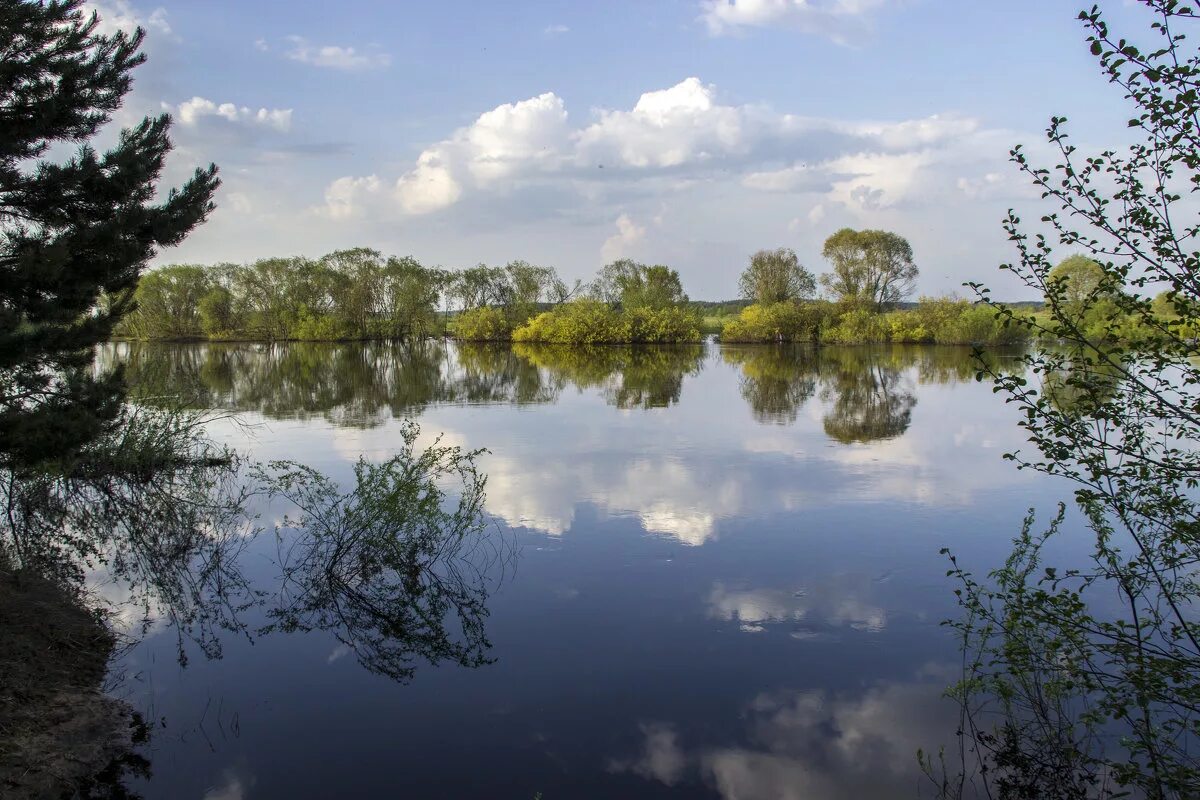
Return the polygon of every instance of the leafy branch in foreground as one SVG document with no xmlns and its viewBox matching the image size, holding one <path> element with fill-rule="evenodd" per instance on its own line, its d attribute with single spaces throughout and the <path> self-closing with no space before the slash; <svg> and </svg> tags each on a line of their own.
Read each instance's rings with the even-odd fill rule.
<svg viewBox="0 0 1200 800">
<path fill-rule="evenodd" d="M 1046 297 L 1047 314 L 1035 317 L 995 304 L 999 318 L 1060 342 L 1058 347 L 1030 352 L 1024 375 L 981 370 L 1021 413 L 1021 423 L 1036 451 L 1009 454 L 1019 466 L 1066 478 L 1076 484 L 1075 503 L 1092 536 L 1087 560 L 1061 567 L 1047 565 L 1046 543 L 1066 535 L 1063 512 L 1038 536 L 1030 515 L 1006 565 L 981 582 L 954 561 L 964 615 L 956 624 L 964 645 L 964 678 L 956 690 L 965 712 L 963 760 L 978 759 L 955 780 L 938 782 L 943 795 L 961 795 L 968 786 L 998 797 L 1105 797 L 1133 793 L 1153 798 L 1193 797 L 1200 782 L 1200 632 L 1197 617 L 1200 514 L 1200 370 L 1192 337 L 1200 318 L 1200 257 L 1195 195 L 1200 186 L 1200 55 L 1182 33 L 1198 15 L 1179 0 L 1142 0 L 1155 41 L 1147 48 L 1113 35 L 1098 7 L 1080 14 L 1101 69 L 1135 107 L 1128 126 L 1139 139 L 1125 150 L 1085 156 L 1068 140 L 1065 118 L 1054 118 L 1046 134 L 1060 161 L 1054 171 L 1034 166 L 1019 147 L 1012 160 L 1060 210 L 1041 217 L 1050 234 L 1028 234 L 1014 212 L 1005 225 L 1021 259 L 1005 268 Z M 1081 252 L 1098 265 L 1087 282 L 1061 280 L 1050 258 L 1055 245 Z M 1175 316 L 1155 314 L 1153 294 L 1162 288 Z M 1118 333 L 1133 320 L 1137 335 Z M 986 287 L 975 287 L 989 303 Z"/>
</svg>

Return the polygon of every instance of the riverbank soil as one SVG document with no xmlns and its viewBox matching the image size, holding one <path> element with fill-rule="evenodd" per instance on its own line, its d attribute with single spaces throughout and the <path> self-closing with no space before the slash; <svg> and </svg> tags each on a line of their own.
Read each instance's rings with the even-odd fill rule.
<svg viewBox="0 0 1200 800">
<path fill-rule="evenodd" d="M 144 726 L 128 705 L 103 693 L 101 687 L 117 640 L 99 615 L 87 608 L 76 593 L 54 582 L 25 572 L 18 574 L 0 568 L 0 796 L 14 800 L 23 798 L 121 796 L 118 779 L 122 773 L 146 764 L 133 750 L 144 737 Z"/>
</svg>

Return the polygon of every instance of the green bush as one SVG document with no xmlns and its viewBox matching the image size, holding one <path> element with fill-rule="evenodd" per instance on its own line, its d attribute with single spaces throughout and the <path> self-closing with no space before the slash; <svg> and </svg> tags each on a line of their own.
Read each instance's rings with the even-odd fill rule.
<svg viewBox="0 0 1200 800">
<path fill-rule="evenodd" d="M 657 309 L 643 306 L 619 312 L 601 301 L 586 299 L 566 303 L 551 311 L 542 313 L 514 331 L 512 337 L 516 342 L 539 342 L 563 344 L 606 344 L 695 342 L 701 340 L 699 315 L 691 310 L 676 306 Z"/>
<path fill-rule="evenodd" d="M 747 307 L 736 317 L 726 322 L 722 331 L 721 339 L 725 342 L 742 342 L 755 343 L 817 341 L 828 318 L 828 306 L 820 303 L 809 303 L 801 304 L 789 301 L 770 304 L 753 304 Z"/>
<path fill-rule="evenodd" d="M 503 312 L 495 307 L 485 306 L 461 312 L 453 321 L 453 334 L 456 339 L 468 341 L 507 341 L 515 336 Z"/>
<path fill-rule="evenodd" d="M 645 307 L 634 308 L 624 313 L 630 342 L 648 343 L 701 342 L 700 320 L 699 315 L 691 310 L 676 306 L 656 309 Z"/>
<path fill-rule="evenodd" d="M 843 313 L 835 326 L 826 329 L 822 335 L 822 342 L 842 344 L 880 343 L 890 341 L 891 328 L 885 316 L 862 308 Z"/>
<path fill-rule="evenodd" d="M 289 327 L 289 338 L 310 341 L 336 341 L 351 338 L 352 331 L 349 325 L 330 314 L 315 314 L 307 309 L 302 309 L 295 320 Z"/>
</svg>

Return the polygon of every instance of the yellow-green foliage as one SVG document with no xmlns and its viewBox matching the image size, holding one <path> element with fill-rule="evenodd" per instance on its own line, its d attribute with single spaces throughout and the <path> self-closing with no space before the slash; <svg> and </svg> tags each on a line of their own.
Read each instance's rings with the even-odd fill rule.
<svg viewBox="0 0 1200 800">
<path fill-rule="evenodd" d="M 886 316 L 863 308 L 856 308 L 842 314 L 835 325 L 825 330 L 821 338 L 822 342 L 842 344 L 859 344 L 891 341 L 891 327 Z"/>
<path fill-rule="evenodd" d="M 502 341 L 512 338 L 513 333 L 503 312 L 489 305 L 461 312 L 453 321 L 453 333 L 456 339 L 468 341 Z"/>
<path fill-rule="evenodd" d="M 747 307 L 736 317 L 726 322 L 722 331 L 721 340 L 727 342 L 778 342 L 817 341 L 828 309 L 824 304 L 812 303 L 801 304 L 791 301 L 769 304 L 754 304 Z"/>
<path fill-rule="evenodd" d="M 861 309 L 847 311 L 840 318 L 837 325 L 826 331 L 821 341 L 846 344 L 886 342 L 901 343 L 974 344 L 1004 345 L 1022 343 L 1027 337 L 1026 332 L 1016 325 L 1006 326 L 991 307 L 954 298 L 933 298 L 923 297 L 915 308 L 895 311 L 880 315 Z"/>
<path fill-rule="evenodd" d="M 312 314 L 306 309 L 302 309 L 295 320 L 290 326 L 291 338 L 299 340 L 318 341 L 334 341 L 355 338 L 349 325 L 330 314 Z"/>
<path fill-rule="evenodd" d="M 565 303 L 553 310 L 538 315 L 512 333 L 512 340 L 519 342 L 539 342 L 565 344 L 662 343 L 700 341 L 699 318 L 694 312 L 678 307 L 655 309 L 640 307 L 621 312 L 600 301 L 584 299 Z"/>
<path fill-rule="evenodd" d="M 623 314 L 628 328 L 628 341 L 642 343 L 696 342 L 701 340 L 699 315 L 695 312 L 678 306 L 671 306 L 657 309 L 647 307 L 633 308 Z"/>
</svg>

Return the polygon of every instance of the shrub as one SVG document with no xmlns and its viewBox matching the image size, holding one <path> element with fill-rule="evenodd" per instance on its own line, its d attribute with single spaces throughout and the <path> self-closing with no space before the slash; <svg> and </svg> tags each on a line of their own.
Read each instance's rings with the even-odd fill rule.
<svg viewBox="0 0 1200 800">
<path fill-rule="evenodd" d="M 725 322 L 721 337 L 724 342 L 751 342 L 755 343 L 780 342 L 817 341 L 829 311 L 823 304 L 812 303 L 802 304 L 788 301 L 764 305 L 756 304 L 748 306 L 737 317 Z"/>
<path fill-rule="evenodd" d="M 299 340 L 318 341 L 336 341 L 351 338 L 352 331 L 349 325 L 330 314 L 314 314 L 306 309 L 302 309 L 295 321 L 289 327 L 290 338 Z"/>
<path fill-rule="evenodd" d="M 694 311 L 679 307 L 669 307 L 657 309 L 646 307 L 632 308 L 624 314 L 629 333 L 629 342 L 647 343 L 697 342 L 701 340 L 700 323 L 699 315 Z"/>
<path fill-rule="evenodd" d="M 862 308 L 843 313 L 835 326 L 825 330 L 821 337 L 824 342 L 843 344 L 855 344 L 885 342 L 890 341 L 891 328 L 884 316 Z"/>
<path fill-rule="evenodd" d="M 602 344 L 630 342 L 630 328 L 626 317 L 601 301 L 584 299 L 565 303 L 552 311 L 541 313 L 513 332 L 512 337 L 515 342 L 541 342 L 567 344 Z"/>
<path fill-rule="evenodd" d="M 468 341 L 505 341 L 515 337 L 503 312 L 495 307 L 484 306 L 462 312 L 453 321 L 453 333 L 455 338 Z"/>
</svg>

